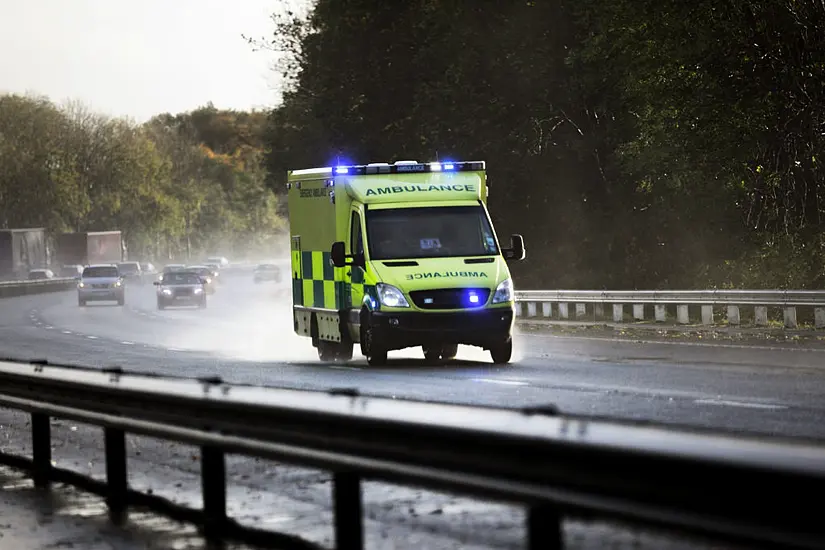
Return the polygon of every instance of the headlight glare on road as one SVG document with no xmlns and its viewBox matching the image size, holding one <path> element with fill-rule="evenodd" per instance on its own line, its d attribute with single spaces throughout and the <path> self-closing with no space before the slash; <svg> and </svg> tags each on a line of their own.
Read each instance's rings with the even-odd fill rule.
<svg viewBox="0 0 825 550">
<path fill-rule="evenodd" d="M 195 294 L 199 294 L 203 293 L 203 289 L 201 288 L 195 288 L 194 291 Z"/>
<path fill-rule="evenodd" d="M 394 286 L 382 283 L 378 283 L 376 286 L 377 293 L 381 304 L 388 307 L 409 308 L 409 304 L 401 291 Z"/>
<path fill-rule="evenodd" d="M 493 304 L 511 302 L 513 299 L 513 289 L 512 280 L 508 278 L 500 283 L 495 290 L 494 295 L 492 301 Z"/>
<path fill-rule="evenodd" d="M 172 291 L 169 289 L 163 289 L 161 293 L 168 296 L 172 294 Z"/>
</svg>

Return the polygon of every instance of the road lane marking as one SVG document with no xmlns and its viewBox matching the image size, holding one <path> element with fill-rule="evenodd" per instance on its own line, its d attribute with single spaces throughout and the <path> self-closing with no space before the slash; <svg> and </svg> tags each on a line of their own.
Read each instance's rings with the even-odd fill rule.
<svg viewBox="0 0 825 550">
<path fill-rule="evenodd" d="M 341 370 L 357 371 L 361 371 L 363 369 L 355 367 L 339 366 L 329 366 L 330 369 Z"/>
<path fill-rule="evenodd" d="M 518 386 L 526 386 L 530 384 L 524 381 L 512 380 L 500 379 L 478 378 L 473 379 L 473 381 L 487 383 L 491 383 L 503 385 Z"/>
<path fill-rule="evenodd" d="M 89 339 L 98 339 L 98 337 L 96 336 L 91 335 L 87 335 L 86 338 Z"/>
<path fill-rule="evenodd" d="M 134 345 L 134 342 L 126 341 L 121 341 L 120 343 L 123 345 Z"/>
<path fill-rule="evenodd" d="M 64 334 L 73 334 L 73 332 L 68 330 L 62 330 L 61 332 Z"/>
<path fill-rule="evenodd" d="M 772 410 L 783 410 L 788 408 L 788 406 L 767 404 L 762 403 L 746 402 L 716 399 L 699 399 L 694 402 L 700 404 L 714 405 L 735 407 L 755 409 Z"/>
</svg>

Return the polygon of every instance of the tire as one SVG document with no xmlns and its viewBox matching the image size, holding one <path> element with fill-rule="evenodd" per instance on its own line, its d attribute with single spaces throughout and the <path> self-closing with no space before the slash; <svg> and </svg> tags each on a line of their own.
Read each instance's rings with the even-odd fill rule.
<svg viewBox="0 0 825 550">
<path fill-rule="evenodd" d="M 361 314 L 360 335 L 360 342 L 361 352 L 367 359 L 368 366 L 382 366 L 387 364 L 387 351 L 375 344 L 373 330 L 370 321 L 368 311 L 363 310 Z"/>
<path fill-rule="evenodd" d="M 206 309 L 207 307 L 207 301 L 205 297 L 199 301 L 197 305 L 198 308 L 201 309 Z"/>
<path fill-rule="evenodd" d="M 431 365 L 438 365 L 442 363 L 442 348 L 438 346 L 425 347 L 423 349 L 424 356 L 427 363 Z"/>
<path fill-rule="evenodd" d="M 117 303 L 120 306 L 124 306 L 125 304 L 125 296 L 122 296 L 118 298 Z"/>
<path fill-rule="evenodd" d="M 87 303 L 85 300 L 78 298 L 78 306 L 81 307 L 86 307 Z"/>
<path fill-rule="evenodd" d="M 513 344 L 512 337 L 505 342 L 493 346 L 490 350 L 492 361 L 496 364 L 506 364 L 510 362 L 512 355 L 512 350 Z"/>
<path fill-rule="evenodd" d="M 443 347 L 441 351 L 441 359 L 445 361 L 453 360 L 457 355 L 458 348 L 458 344 L 448 344 Z"/>
<path fill-rule="evenodd" d="M 157 302 L 157 309 L 160 310 L 164 310 L 165 308 L 165 303 L 160 299 L 158 299 Z"/>
<path fill-rule="evenodd" d="M 339 362 L 346 362 L 350 361 L 353 357 L 354 345 L 351 341 L 347 342 L 342 342 L 338 344 L 338 351 L 336 361 Z"/>
</svg>

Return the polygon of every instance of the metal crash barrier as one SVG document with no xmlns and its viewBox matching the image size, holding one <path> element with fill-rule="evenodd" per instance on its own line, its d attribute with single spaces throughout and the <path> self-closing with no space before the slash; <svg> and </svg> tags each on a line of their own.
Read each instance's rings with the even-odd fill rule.
<svg viewBox="0 0 825 550">
<path fill-rule="evenodd" d="M 825 527 L 815 500 L 825 492 L 825 448 L 805 443 L 734 437 L 562 416 L 552 406 L 518 410 L 430 403 L 361 396 L 349 388 L 319 392 L 225 384 L 219 379 L 190 379 L 130 373 L 118 369 L 98 370 L 0 361 L 0 406 L 31 412 L 33 458 L 0 455 L 0 462 L 30 471 L 38 487 L 53 481 L 68 482 L 105 496 L 113 521 L 123 521 L 130 505 L 148 506 L 171 516 L 199 524 L 207 538 L 245 540 L 279 536 L 284 546 L 312 547 L 298 539 L 243 527 L 226 516 L 226 454 L 260 457 L 333 472 L 332 506 L 337 548 L 356 549 L 364 546 L 361 484 L 365 479 L 421 487 L 521 505 L 527 509 L 526 547 L 537 550 L 563 548 L 562 521 L 568 517 L 598 517 L 709 535 L 762 547 L 823 548 Z M 196 511 L 127 487 L 126 432 L 196 445 L 201 449 L 203 508 Z M 51 465 L 50 417 L 66 418 L 104 428 L 107 481 L 98 481 Z"/>
<path fill-rule="evenodd" d="M 0 298 L 5 298 L 71 290 L 76 288 L 77 282 L 74 278 L 53 278 L 51 279 L 16 281 L 0 281 Z"/>
<path fill-rule="evenodd" d="M 782 310 L 784 328 L 798 328 L 797 308 L 813 309 L 813 323 L 816 329 L 825 328 L 825 291 L 795 290 L 742 290 L 726 289 L 720 290 L 602 291 L 586 290 L 535 290 L 519 291 L 515 293 L 518 317 L 524 320 L 557 318 L 563 320 L 598 320 L 609 319 L 617 323 L 650 320 L 649 310 L 652 306 L 654 320 L 660 323 L 665 322 L 675 313 L 673 320 L 682 325 L 691 324 L 690 308 L 700 308 L 701 315 L 698 321 L 702 325 L 714 325 L 718 310 L 723 307 L 725 323 L 731 326 L 742 325 L 741 306 L 753 307 L 753 326 L 764 327 L 769 325 L 768 307 L 778 308 Z M 627 316 L 625 305 L 632 305 L 632 317 Z M 605 315 L 606 305 L 612 306 L 612 311 Z M 575 305 L 575 311 L 571 313 L 569 305 Z"/>
</svg>

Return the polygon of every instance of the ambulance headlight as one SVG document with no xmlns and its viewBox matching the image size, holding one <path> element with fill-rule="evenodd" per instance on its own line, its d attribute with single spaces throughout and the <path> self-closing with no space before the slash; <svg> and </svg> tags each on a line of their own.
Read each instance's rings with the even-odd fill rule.
<svg viewBox="0 0 825 550">
<path fill-rule="evenodd" d="M 401 291 L 394 286 L 382 283 L 378 283 L 376 286 L 378 297 L 381 304 L 388 307 L 397 307 L 401 308 L 410 307 L 409 304 Z"/>
<path fill-rule="evenodd" d="M 499 284 L 496 289 L 492 301 L 493 304 L 509 302 L 513 301 L 513 287 L 511 279 L 506 279 Z"/>
</svg>

